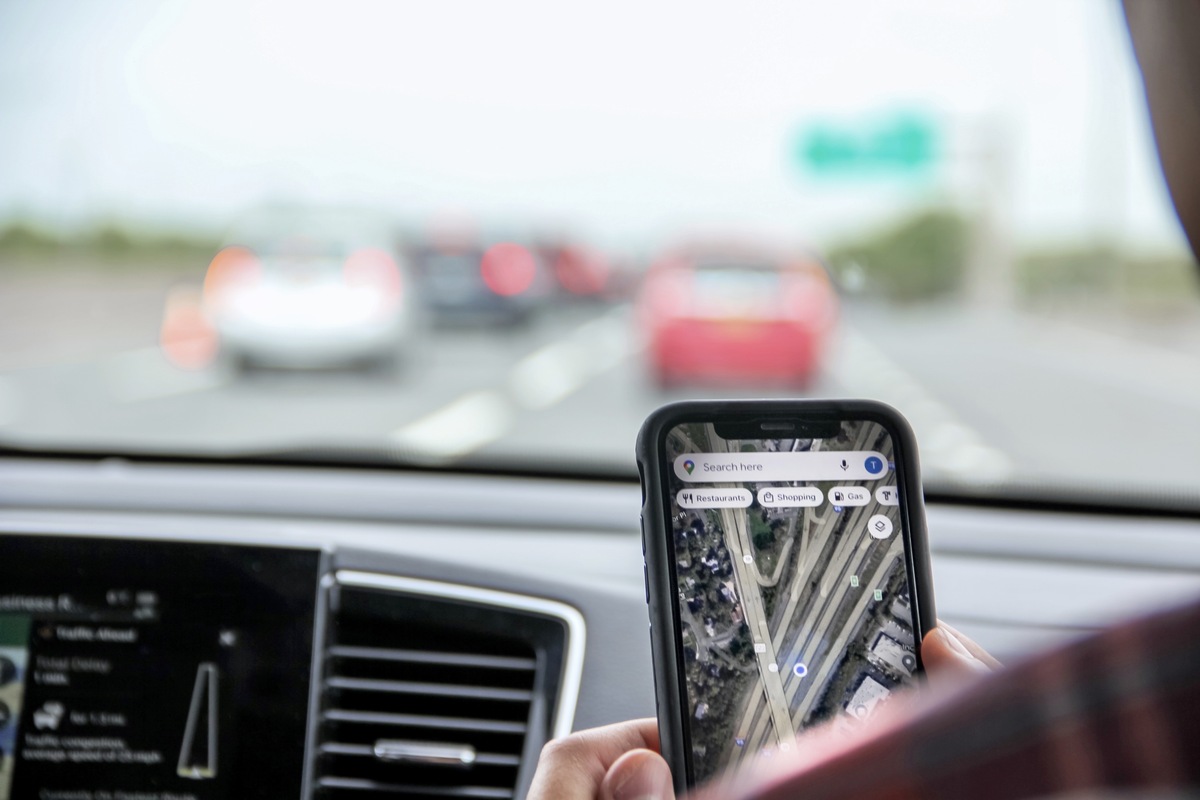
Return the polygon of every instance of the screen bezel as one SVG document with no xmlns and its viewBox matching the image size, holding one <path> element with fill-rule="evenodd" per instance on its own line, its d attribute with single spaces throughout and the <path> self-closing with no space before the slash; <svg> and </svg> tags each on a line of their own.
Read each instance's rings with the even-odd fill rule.
<svg viewBox="0 0 1200 800">
<path fill-rule="evenodd" d="M 770 424 L 793 423 L 792 435 L 801 435 L 809 426 L 824 429 L 843 421 L 866 421 L 880 424 L 892 439 L 906 571 L 915 630 L 922 636 L 936 625 L 915 437 L 904 418 L 889 406 L 871 401 L 838 401 L 792 400 L 788 401 L 722 401 L 678 403 L 660 409 L 648 419 L 639 440 L 639 455 L 644 458 L 649 445 L 653 450 L 652 467 L 642 466 L 647 502 L 656 515 L 654 527 L 659 535 L 653 549 L 647 541 L 648 560 L 654 560 L 658 591 L 648 586 L 654 622 L 667 624 L 670 664 L 661 663 L 667 654 L 661 652 L 666 642 L 656 642 L 656 678 L 664 753 L 671 750 L 672 768 L 683 767 L 686 788 L 696 785 L 691 743 L 691 719 L 682 711 L 688 707 L 688 691 L 684 671 L 677 570 L 671 551 L 671 465 L 666 456 L 666 437 L 679 424 L 706 423 L 753 434 L 759 438 L 778 438 L 782 430 Z M 924 669 L 918 640 L 916 649 L 918 681 Z M 669 687 L 674 690 L 667 709 L 662 708 L 663 693 Z M 683 737 L 677 742 L 670 729 L 674 728 Z"/>
</svg>

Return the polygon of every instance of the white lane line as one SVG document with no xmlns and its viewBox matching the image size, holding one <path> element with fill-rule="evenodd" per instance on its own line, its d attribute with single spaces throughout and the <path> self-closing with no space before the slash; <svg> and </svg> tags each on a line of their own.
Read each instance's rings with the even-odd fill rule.
<svg viewBox="0 0 1200 800">
<path fill-rule="evenodd" d="M 537 349 L 520 360 L 510 370 L 501 387 L 468 392 L 440 409 L 395 431 L 391 436 L 399 445 L 411 448 L 432 459 L 456 458 L 500 439 L 513 428 L 519 411 L 540 411 L 557 404 L 603 373 L 616 367 L 640 349 L 631 331 L 630 308 L 622 306 L 592 319 L 553 342 Z"/>
<path fill-rule="evenodd" d="M 579 389 L 589 376 L 586 367 L 587 351 L 573 340 L 568 339 L 547 345 L 519 361 L 510 372 L 506 387 L 518 404 L 526 408 L 538 410 L 552 406 Z"/>
<path fill-rule="evenodd" d="M 518 362 L 511 370 L 507 382 L 508 392 L 519 406 L 532 410 L 541 410 L 554 405 L 580 389 L 587 382 L 618 365 L 636 351 L 627 307 L 620 307 L 581 325 L 568 335 L 535 351 Z"/>
<path fill-rule="evenodd" d="M 104 358 L 98 365 L 109 394 L 116 402 L 133 403 L 210 390 L 231 382 L 232 375 L 229 369 L 216 366 L 194 371 L 181 369 L 170 363 L 158 347 L 145 347 L 115 354 Z"/>
<path fill-rule="evenodd" d="M 947 476 L 962 481 L 977 483 L 1000 482 L 1012 476 L 1012 461 L 1007 455 L 986 443 L 979 433 L 965 424 L 930 392 L 848 323 L 843 329 L 840 345 L 828 363 L 830 372 L 851 394 L 883 400 L 895 407 L 911 422 L 917 437 L 921 461 L 928 472 Z"/>
<path fill-rule="evenodd" d="M 448 459 L 460 456 L 491 442 L 503 435 L 512 425 L 515 413 L 512 403 L 502 394 L 494 390 L 479 390 L 465 394 L 443 407 L 398 429 L 392 437 L 399 446 L 410 448 L 430 458 Z"/>
</svg>

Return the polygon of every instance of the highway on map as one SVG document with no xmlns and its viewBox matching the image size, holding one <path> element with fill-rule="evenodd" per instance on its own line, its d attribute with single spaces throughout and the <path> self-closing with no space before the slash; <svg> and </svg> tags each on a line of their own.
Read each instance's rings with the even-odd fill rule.
<svg viewBox="0 0 1200 800">
<path fill-rule="evenodd" d="M 760 683 L 750 694 L 728 749 L 727 760 L 734 764 L 753 757 L 765 747 L 788 746 L 795 738 L 794 733 L 822 695 L 821 689 L 840 662 L 848 641 L 877 588 L 882 590 L 903 553 L 898 531 L 884 544 L 862 533 L 873 510 L 870 505 L 833 511 L 828 501 L 815 509 L 795 509 L 780 558 L 796 551 L 798 557 L 781 571 L 787 590 L 776 599 L 776 613 L 768 620 L 760 590 L 777 582 L 779 575 L 767 576 L 760 574 L 750 539 L 746 509 L 720 509 L 719 515 L 733 566 L 739 600 L 755 646 L 755 657 Z M 735 452 L 735 444 L 717 438 L 711 424 L 704 427 L 707 442 L 688 442 L 690 451 Z M 886 547 L 886 554 L 871 574 L 865 572 L 873 546 Z M 852 591 L 858 598 L 849 613 L 835 620 L 835 614 Z M 849 449 L 872 449 L 865 430 Z M 814 591 L 804 588 L 820 564 L 821 579 Z M 802 676 L 794 670 L 796 663 L 805 665 Z M 859 576 L 857 588 L 850 583 L 851 574 Z M 792 535 L 803 539 L 797 552 Z M 734 487 L 742 484 L 730 483 L 715 485 Z"/>
</svg>

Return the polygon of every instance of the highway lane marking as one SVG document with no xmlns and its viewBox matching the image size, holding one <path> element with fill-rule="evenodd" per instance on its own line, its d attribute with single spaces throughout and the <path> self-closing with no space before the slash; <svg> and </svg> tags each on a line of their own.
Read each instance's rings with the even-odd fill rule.
<svg viewBox="0 0 1200 800">
<path fill-rule="evenodd" d="M 511 370 L 508 381 L 508 390 L 521 406 L 534 410 L 540 410 L 556 404 L 580 388 L 587 379 L 586 360 L 587 352 L 576 342 L 571 339 L 565 339 L 545 346 L 522 359 Z"/>
<path fill-rule="evenodd" d="M 970 427 L 912 376 L 850 325 L 845 324 L 839 349 L 829 361 L 829 372 L 852 393 L 885 401 L 896 407 L 912 424 L 919 443 L 921 461 L 933 472 L 948 475 L 965 482 L 982 483 L 1002 482 L 1013 475 L 1013 461 L 1003 452 L 987 443 L 979 433 Z"/>
<path fill-rule="evenodd" d="M 460 457 L 500 439 L 513 428 L 521 411 L 540 411 L 555 405 L 581 389 L 590 381 L 618 366 L 638 351 L 640 345 L 632 334 L 629 306 L 618 306 L 570 330 L 555 341 L 540 347 L 519 360 L 509 371 L 501 387 L 469 391 L 440 409 L 393 432 L 390 437 L 399 445 L 413 448 L 429 459 L 450 459 Z"/>
<path fill-rule="evenodd" d="M 823 664 L 811 681 L 798 679 L 794 680 L 787 695 L 789 703 L 794 699 L 801 682 L 812 688 L 801 699 L 796 714 L 797 718 L 804 719 L 825 691 L 825 685 L 832 671 L 840 664 L 837 660 L 826 658 Z M 873 589 L 885 587 L 895 562 L 901 558 L 901 542 L 897 540 L 891 544 L 870 583 L 871 594 L 864 590 L 851 612 L 848 618 L 858 620 L 864 617 L 866 606 L 873 601 Z M 842 652 L 855 626 L 847 626 L 828 650 L 833 653 Z M 810 658 L 800 658 L 804 663 L 809 664 Z"/>
<path fill-rule="evenodd" d="M 637 350 L 632 334 L 628 306 L 621 306 L 583 324 L 559 340 L 542 347 L 520 360 L 510 371 L 507 383 L 508 392 L 520 406 L 532 410 L 541 410 L 556 404 L 580 389 L 590 380 L 617 366 Z"/>
<path fill-rule="evenodd" d="M 487 389 L 468 392 L 445 406 L 398 429 L 391 435 L 396 444 L 417 451 L 427 457 L 449 459 L 463 455 L 496 439 L 511 427 L 516 412 L 511 401 L 498 391 Z"/>
</svg>

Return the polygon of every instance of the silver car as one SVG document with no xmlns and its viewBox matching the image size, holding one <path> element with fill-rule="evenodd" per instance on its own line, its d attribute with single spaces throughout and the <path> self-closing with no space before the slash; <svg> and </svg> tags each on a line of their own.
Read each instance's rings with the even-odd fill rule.
<svg viewBox="0 0 1200 800">
<path fill-rule="evenodd" d="M 203 311 L 217 336 L 222 357 L 236 364 L 290 368 L 321 368 L 366 365 L 395 365 L 410 347 L 417 329 L 418 305 L 414 297 L 415 284 L 403 255 L 394 244 L 388 225 L 361 214 L 310 212 L 274 212 L 253 216 L 233 231 L 208 268 L 203 291 Z"/>
</svg>

